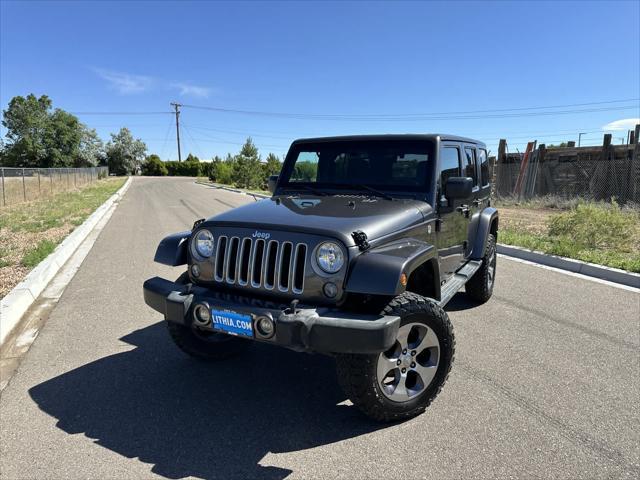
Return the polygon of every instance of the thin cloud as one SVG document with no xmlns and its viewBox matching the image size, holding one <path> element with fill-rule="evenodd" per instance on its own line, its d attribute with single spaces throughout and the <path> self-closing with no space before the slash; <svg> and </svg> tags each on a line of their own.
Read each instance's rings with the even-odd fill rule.
<svg viewBox="0 0 640 480">
<path fill-rule="evenodd" d="M 630 130 L 635 128 L 635 125 L 640 124 L 640 118 L 629 118 L 627 119 L 622 119 L 611 122 L 603 126 L 601 130 L 605 131 Z"/>
<path fill-rule="evenodd" d="M 110 88 L 121 94 L 132 94 L 141 93 L 148 90 L 153 85 L 153 80 L 151 77 L 120 72 L 96 68 L 94 71 L 100 77 L 108 82 Z"/>
<path fill-rule="evenodd" d="M 207 98 L 211 95 L 211 90 L 210 88 L 184 83 L 172 83 L 171 87 L 179 90 L 179 94 L 182 96 L 191 96 L 201 98 Z"/>
</svg>

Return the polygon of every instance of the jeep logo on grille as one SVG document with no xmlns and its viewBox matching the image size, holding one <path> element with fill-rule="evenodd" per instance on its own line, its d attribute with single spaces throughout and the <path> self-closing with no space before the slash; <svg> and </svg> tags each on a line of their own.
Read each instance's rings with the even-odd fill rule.
<svg viewBox="0 0 640 480">
<path fill-rule="evenodd" d="M 260 232 L 256 230 L 252 235 L 253 238 L 260 238 L 266 240 L 267 240 L 271 237 L 270 233 Z"/>
</svg>

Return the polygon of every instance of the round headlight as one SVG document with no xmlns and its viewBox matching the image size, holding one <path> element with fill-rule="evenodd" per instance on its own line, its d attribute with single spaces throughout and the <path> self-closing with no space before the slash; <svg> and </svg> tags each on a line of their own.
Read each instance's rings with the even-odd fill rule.
<svg viewBox="0 0 640 480">
<path fill-rule="evenodd" d="M 204 258 L 208 258 L 212 256 L 214 251 L 214 241 L 212 233 L 208 229 L 203 229 L 197 232 L 193 240 L 192 246 L 194 250 L 197 255 Z"/>
<path fill-rule="evenodd" d="M 344 263 L 344 255 L 340 246 L 332 242 L 326 242 L 319 245 L 316 256 L 318 264 L 322 270 L 328 273 L 336 273 L 341 269 Z"/>
</svg>

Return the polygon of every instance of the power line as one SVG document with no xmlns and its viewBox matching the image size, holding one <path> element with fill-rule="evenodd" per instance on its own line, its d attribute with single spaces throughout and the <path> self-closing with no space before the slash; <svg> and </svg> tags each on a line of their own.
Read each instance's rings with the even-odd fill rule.
<svg viewBox="0 0 640 480">
<path fill-rule="evenodd" d="M 175 112 L 165 111 L 138 112 L 130 111 L 129 112 L 123 111 L 119 112 L 115 111 L 108 112 L 86 111 L 72 111 L 71 114 L 78 115 L 102 115 L 100 116 L 116 115 L 120 116 L 125 115 L 161 115 L 172 114 Z"/>
<path fill-rule="evenodd" d="M 185 122 L 184 121 L 182 125 L 184 129 L 184 130 L 193 143 L 195 148 L 197 149 L 197 153 L 199 153 L 201 158 L 205 158 L 203 151 L 198 144 L 193 136 L 192 136 L 190 131 Z"/>
<path fill-rule="evenodd" d="M 252 110 L 245 110 L 206 106 L 190 105 L 184 105 L 185 108 L 249 115 L 302 119 L 354 120 L 401 120 L 405 121 L 430 119 L 435 120 L 489 118 L 506 118 L 526 116 L 561 115 L 575 113 L 588 113 L 600 111 L 609 111 L 633 109 L 640 108 L 635 105 L 600 107 L 548 111 L 526 112 L 528 110 L 545 110 L 561 108 L 590 106 L 628 102 L 637 102 L 639 98 L 628 99 L 547 106 L 538 106 L 504 109 L 441 112 L 406 114 L 317 114 L 282 112 L 275 112 Z"/>
<path fill-rule="evenodd" d="M 190 124 L 190 128 L 196 130 L 211 131 L 223 133 L 235 134 L 244 136 L 268 138 L 289 140 L 291 137 L 268 135 L 266 134 L 248 133 L 244 131 L 232 130 L 228 130 L 212 128 L 197 126 Z"/>
</svg>

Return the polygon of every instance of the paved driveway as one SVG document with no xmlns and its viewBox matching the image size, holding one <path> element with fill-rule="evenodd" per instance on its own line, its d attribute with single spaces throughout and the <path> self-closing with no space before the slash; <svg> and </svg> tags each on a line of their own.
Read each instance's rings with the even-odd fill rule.
<svg viewBox="0 0 640 480">
<path fill-rule="evenodd" d="M 495 297 L 484 306 L 473 307 L 459 293 L 448 307 L 457 335 L 457 357 L 449 382 L 427 413 L 413 420 L 392 426 L 371 423 L 349 404 L 337 386 L 332 359 L 257 344 L 245 357 L 218 364 L 202 364 L 181 354 L 169 340 L 160 316 L 143 303 L 141 288 L 143 279 L 158 274 L 174 278 L 182 272 L 152 263 L 153 251 L 163 235 L 190 227 L 192 221 L 252 200 L 244 196 L 210 189 L 180 178 L 137 178 L 48 319 L 42 331 L 0 399 L 0 477 L 5 478 L 222 478 L 487 478 L 491 477 L 598 478 L 638 477 L 640 473 L 640 294 L 500 258 Z"/>
</svg>

